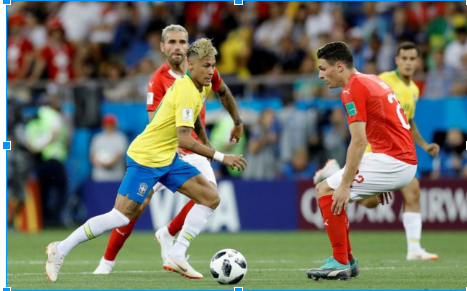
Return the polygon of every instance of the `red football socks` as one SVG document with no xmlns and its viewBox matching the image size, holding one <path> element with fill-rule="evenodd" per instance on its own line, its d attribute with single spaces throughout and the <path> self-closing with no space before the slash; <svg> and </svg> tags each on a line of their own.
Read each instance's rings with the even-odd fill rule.
<svg viewBox="0 0 467 291">
<path fill-rule="evenodd" d="M 182 228 L 184 224 L 185 220 L 186 217 L 188 213 L 196 203 L 192 200 L 190 200 L 181 210 L 175 218 L 171 221 L 167 227 L 168 228 L 168 232 L 173 236 L 175 236 Z"/>
<path fill-rule="evenodd" d="M 107 246 L 104 256 L 104 259 L 110 261 L 114 261 L 118 253 L 123 246 L 128 237 L 130 236 L 133 230 L 135 222 L 138 220 L 133 218 L 129 223 L 129 224 L 123 227 L 114 229 L 112 230 Z"/>
<path fill-rule="evenodd" d="M 347 231 L 347 245 L 348 257 L 349 263 L 353 258 L 353 256 L 350 242 L 349 233 L 350 229 L 348 219 L 346 215 Z"/>
<path fill-rule="evenodd" d="M 348 230 L 347 232 L 348 219 L 345 210 L 342 210 L 341 215 L 334 215 L 331 211 L 331 206 L 333 202 L 332 195 L 326 195 L 318 199 L 322 214 L 325 227 L 332 246 L 334 259 L 340 263 L 346 265 L 348 261 L 349 254 L 348 247 L 350 247 L 350 243 L 348 241 Z"/>
</svg>

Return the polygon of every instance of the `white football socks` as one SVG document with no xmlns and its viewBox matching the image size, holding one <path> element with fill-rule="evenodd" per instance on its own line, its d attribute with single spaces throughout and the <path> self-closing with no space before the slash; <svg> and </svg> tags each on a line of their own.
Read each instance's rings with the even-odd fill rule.
<svg viewBox="0 0 467 291">
<path fill-rule="evenodd" d="M 185 259 L 185 254 L 187 249 L 192 241 L 202 230 L 210 217 L 214 211 L 210 208 L 199 204 L 195 204 L 186 217 L 184 225 L 178 236 L 177 240 L 170 254 L 171 257 L 177 259 Z"/>
<path fill-rule="evenodd" d="M 421 251 L 421 247 L 420 243 L 422 227 L 422 218 L 420 213 L 414 212 L 403 212 L 403 223 L 405 230 L 407 239 L 408 247 L 408 253 L 417 253 Z"/>
<path fill-rule="evenodd" d="M 91 218 L 84 224 L 78 228 L 69 236 L 58 245 L 57 249 L 59 253 L 66 256 L 74 247 L 81 243 L 95 238 L 99 236 L 106 231 L 123 226 L 128 225 L 130 219 L 129 219 L 119 211 L 114 208 L 109 212 L 105 214 Z"/>
</svg>

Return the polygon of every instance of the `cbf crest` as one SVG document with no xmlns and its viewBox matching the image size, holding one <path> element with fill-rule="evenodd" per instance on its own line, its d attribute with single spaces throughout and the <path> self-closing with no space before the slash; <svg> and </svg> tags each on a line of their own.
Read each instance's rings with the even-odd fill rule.
<svg viewBox="0 0 467 291">
<path fill-rule="evenodd" d="M 146 183 L 141 183 L 139 187 L 138 194 L 140 196 L 144 196 L 145 192 L 146 193 L 148 186 Z"/>
</svg>

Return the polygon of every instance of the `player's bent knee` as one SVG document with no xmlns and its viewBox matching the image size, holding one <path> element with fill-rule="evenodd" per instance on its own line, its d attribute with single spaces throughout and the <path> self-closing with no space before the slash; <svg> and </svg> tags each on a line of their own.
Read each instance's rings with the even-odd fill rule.
<svg viewBox="0 0 467 291">
<path fill-rule="evenodd" d="M 358 201 L 358 203 L 366 207 L 367 208 L 376 208 L 379 204 L 378 200 L 377 200 L 376 196 L 373 197 L 361 200 Z"/>
<path fill-rule="evenodd" d="M 317 197 L 318 198 L 319 198 L 325 195 L 330 195 L 332 191 L 332 190 L 328 185 L 326 181 L 324 181 L 319 183 L 318 183 L 315 188 L 315 193 Z"/>
</svg>

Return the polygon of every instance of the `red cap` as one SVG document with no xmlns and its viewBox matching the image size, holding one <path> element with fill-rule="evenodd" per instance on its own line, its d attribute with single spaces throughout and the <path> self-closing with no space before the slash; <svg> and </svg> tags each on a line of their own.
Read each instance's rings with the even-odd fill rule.
<svg viewBox="0 0 467 291">
<path fill-rule="evenodd" d="M 22 26 L 25 25 L 26 21 L 24 15 L 17 13 L 19 14 L 13 14 L 8 20 L 8 25 L 18 25 Z"/>
<path fill-rule="evenodd" d="M 63 30 L 63 26 L 61 20 L 57 17 L 53 17 L 49 19 L 48 19 L 46 23 L 46 26 L 48 30 Z"/>
<path fill-rule="evenodd" d="M 102 119 L 102 126 L 116 126 L 117 124 L 117 117 L 115 115 L 111 114 L 106 114 Z"/>
</svg>

